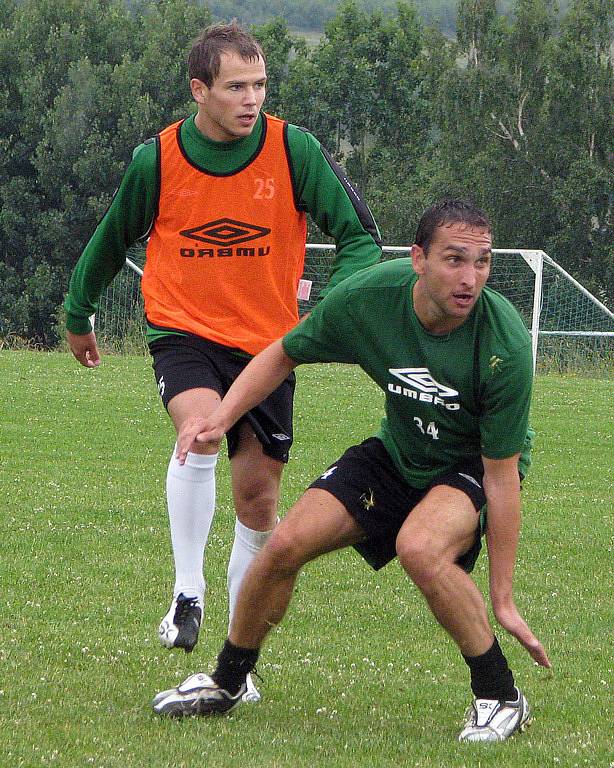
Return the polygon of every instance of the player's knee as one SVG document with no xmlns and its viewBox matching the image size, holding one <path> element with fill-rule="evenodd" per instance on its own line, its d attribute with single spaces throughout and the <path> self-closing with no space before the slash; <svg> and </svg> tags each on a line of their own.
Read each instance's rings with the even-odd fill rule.
<svg viewBox="0 0 614 768">
<path fill-rule="evenodd" d="M 276 573 L 295 574 L 307 562 L 308 558 L 303 548 L 291 531 L 287 526 L 280 525 L 273 532 L 267 542 L 262 554 L 262 558 L 267 568 Z"/>
<path fill-rule="evenodd" d="M 250 488 L 242 489 L 235 493 L 235 505 L 238 518 L 243 525 L 254 530 L 268 530 L 273 527 L 277 516 L 278 496 L 278 490 L 269 484 L 260 485 L 256 484 Z"/>
<path fill-rule="evenodd" d="M 399 561 L 405 571 L 419 588 L 426 588 L 436 580 L 442 564 L 440 554 L 436 552 L 429 540 L 419 537 L 399 537 L 396 544 Z"/>
</svg>

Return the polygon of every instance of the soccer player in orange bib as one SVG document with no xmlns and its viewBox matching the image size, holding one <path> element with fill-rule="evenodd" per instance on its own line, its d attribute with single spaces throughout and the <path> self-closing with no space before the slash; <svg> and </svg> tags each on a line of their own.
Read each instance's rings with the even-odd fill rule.
<svg viewBox="0 0 614 768">
<path fill-rule="evenodd" d="M 235 22 L 207 27 L 193 45 L 188 61 L 191 92 L 198 108 L 195 114 L 169 126 L 137 148 L 110 207 L 73 270 L 67 301 L 67 341 L 76 359 L 87 368 L 99 365 L 100 357 L 89 317 L 96 312 L 100 294 L 123 267 L 128 246 L 147 239 L 146 260 L 142 284 L 147 324 L 147 339 L 160 395 L 178 433 L 192 420 L 210 414 L 251 358 L 298 323 L 297 294 L 304 263 L 307 212 L 336 245 L 336 254 L 324 294 L 350 274 L 376 263 L 382 254 L 379 233 L 369 209 L 331 156 L 309 132 L 263 112 L 267 78 L 265 55 L 257 41 Z M 235 537 L 228 565 L 228 586 L 231 617 L 243 574 L 276 525 L 280 481 L 293 439 L 292 414 L 295 377 L 291 373 L 265 401 L 254 408 L 227 433 L 236 521 Z M 203 617 L 206 584 L 203 572 L 204 554 L 215 508 L 215 473 L 218 454 L 195 442 L 182 465 L 171 455 L 166 488 L 175 570 L 175 582 L 171 604 L 159 627 L 160 642 L 168 648 L 194 649 Z M 260 698 L 250 679 L 247 698 Z"/>
</svg>

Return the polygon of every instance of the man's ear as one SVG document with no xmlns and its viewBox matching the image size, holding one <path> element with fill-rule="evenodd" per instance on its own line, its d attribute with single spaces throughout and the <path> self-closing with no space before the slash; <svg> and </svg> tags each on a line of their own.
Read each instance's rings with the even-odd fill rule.
<svg viewBox="0 0 614 768">
<path fill-rule="evenodd" d="M 426 256 L 422 247 L 418 245 L 413 244 L 411 248 L 411 253 L 412 265 L 414 270 L 416 274 L 420 275 L 424 273 L 424 263 Z"/>
<path fill-rule="evenodd" d="M 193 97 L 197 104 L 204 104 L 206 101 L 209 89 L 204 82 L 196 78 L 192 78 L 190 81 L 190 89 Z"/>
</svg>

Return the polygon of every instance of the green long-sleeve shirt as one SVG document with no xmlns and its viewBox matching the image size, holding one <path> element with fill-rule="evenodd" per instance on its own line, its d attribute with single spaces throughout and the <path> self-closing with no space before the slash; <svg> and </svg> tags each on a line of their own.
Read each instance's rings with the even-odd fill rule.
<svg viewBox="0 0 614 768">
<path fill-rule="evenodd" d="M 91 331 L 89 317 L 97 311 L 100 295 L 124 265 L 127 249 L 139 241 L 145 240 L 155 220 L 159 197 L 159 163 L 157 142 L 149 140 L 137 148 L 108 210 L 96 229 L 74 269 L 65 303 L 68 330 L 79 335 Z M 329 281 L 321 296 L 347 276 L 378 261 L 381 255 L 381 244 L 377 226 L 368 208 L 346 177 L 343 171 L 310 133 L 293 125 L 288 125 L 287 142 L 295 200 L 288 200 L 288 206 L 296 205 L 309 213 L 323 232 L 335 240 L 336 254 L 330 273 Z M 246 165 L 257 153 L 262 133 L 262 115 L 249 136 L 230 142 L 218 142 L 208 139 L 197 129 L 192 115 L 181 125 L 181 141 L 190 161 L 205 172 L 230 174 Z M 160 330 L 148 329 L 148 340 L 160 336 Z"/>
</svg>

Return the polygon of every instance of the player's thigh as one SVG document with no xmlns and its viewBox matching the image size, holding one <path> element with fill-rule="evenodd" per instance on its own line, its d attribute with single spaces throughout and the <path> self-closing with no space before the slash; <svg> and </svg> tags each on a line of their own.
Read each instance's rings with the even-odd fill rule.
<svg viewBox="0 0 614 768">
<path fill-rule="evenodd" d="M 230 461 L 231 467 L 232 489 L 237 516 L 247 526 L 257 530 L 266 530 L 271 528 L 275 521 L 281 480 L 284 463 L 265 454 L 262 446 L 248 422 L 240 424 L 238 445 Z"/>
<path fill-rule="evenodd" d="M 226 390 L 222 378 L 219 359 L 229 353 L 222 348 L 197 337 L 177 335 L 168 335 L 150 344 L 154 371 L 161 399 L 171 418 L 178 434 L 190 419 L 206 419 L 219 405 L 221 398 Z M 205 453 L 210 449 L 195 443 L 189 449 L 197 453 Z"/>
<path fill-rule="evenodd" d="M 399 531 L 397 539 L 397 551 L 402 561 L 404 557 L 436 562 L 454 561 L 471 547 L 475 540 L 477 528 L 479 524 L 479 513 L 470 497 L 460 489 L 444 485 L 437 485 L 429 490 L 419 503 L 414 507 Z"/>
<path fill-rule="evenodd" d="M 186 390 L 177 394 L 168 402 L 167 409 L 175 427 L 178 434 L 186 421 L 195 417 L 206 418 L 216 410 L 221 401 L 220 395 L 213 389 L 201 387 Z M 195 442 L 191 447 L 192 451 L 200 453 L 205 451 L 204 447 Z"/>
<path fill-rule="evenodd" d="M 197 416 L 199 417 L 206 418 L 212 414 L 219 406 L 221 402 L 221 398 L 217 391 L 203 387 L 199 387 L 186 390 L 174 396 L 169 402 L 167 408 L 177 432 L 187 419 Z"/>
<path fill-rule="evenodd" d="M 310 488 L 306 490 L 275 529 L 267 545 L 271 552 L 276 554 L 282 560 L 287 560 L 298 565 L 308 562 L 321 555 L 356 544 L 364 538 L 364 533 L 343 505 L 328 491 Z"/>
</svg>

